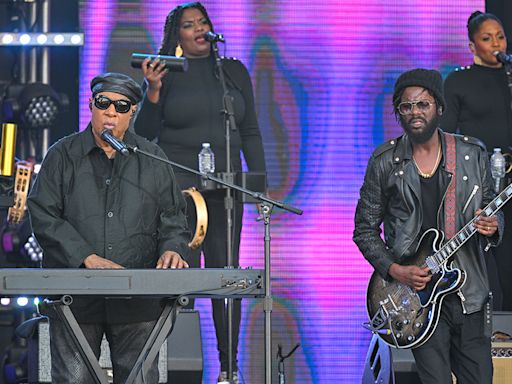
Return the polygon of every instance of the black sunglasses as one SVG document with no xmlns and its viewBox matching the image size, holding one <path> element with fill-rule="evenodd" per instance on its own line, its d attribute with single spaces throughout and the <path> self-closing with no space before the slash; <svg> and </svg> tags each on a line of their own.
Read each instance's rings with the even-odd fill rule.
<svg viewBox="0 0 512 384">
<path fill-rule="evenodd" d="M 129 100 L 125 100 L 123 99 L 114 101 L 109 98 L 101 95 L 94 98 L 94 103 L 95 107 L 101 110 L 107 110 L 111 104 L 114 104 L 115 110 L 119 113 L 126 113 L 130 111 L 132 104 Z"/>
</svg>

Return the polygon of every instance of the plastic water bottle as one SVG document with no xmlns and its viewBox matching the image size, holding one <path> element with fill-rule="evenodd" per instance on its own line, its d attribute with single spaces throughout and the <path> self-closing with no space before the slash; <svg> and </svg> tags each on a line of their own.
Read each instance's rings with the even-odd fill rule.
<svg viewBox="0 0 512 384">
<path fill-rule="evenodd" d="M 210 143 L 202 143 L 202 148 L 198 155 L 199 172 L 203 173 L 207 173 L 209 174 L 214 173 L 215 169 L 215 161 L 214 154 L 210 146 Z"/>
<path fill-rule="evenodd" d="M 495 182 L 495 192 L 498 193 L 501 191 L 501 181 L 504 179 L 506 171 L 506 160 L 501 152 L 501 148 L 494 148 L 494 152 L 491 158 L 491 173 L 493 178 Z"/>
</svg>

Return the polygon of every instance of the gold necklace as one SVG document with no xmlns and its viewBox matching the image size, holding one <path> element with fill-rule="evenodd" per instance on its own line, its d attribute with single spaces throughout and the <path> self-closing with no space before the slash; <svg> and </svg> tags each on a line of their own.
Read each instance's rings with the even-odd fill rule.
<svg viewBox="0 0 512 384">
<path fill-rule="evenodd" d="M 440 162 L 441 154 L 441 145 L 439 145 L 439 148 L 435 164 L 433 168 L 430 173 L 426 173 L 421 170 L 416 161 L 413 154 L 413 157 L 412 155 L 413 161 L 414 163 L 420 176 L 424 178 L 431 178 L 435 173 Z"/>
</svg>

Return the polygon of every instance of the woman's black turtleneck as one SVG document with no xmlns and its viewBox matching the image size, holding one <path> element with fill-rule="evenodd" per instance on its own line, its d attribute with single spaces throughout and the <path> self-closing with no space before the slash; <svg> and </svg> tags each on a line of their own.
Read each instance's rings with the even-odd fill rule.
<svg viewBox="0 0 512 384">
<path fill-rule="evenodd" d="M 158 138 L 158 143 L 170 159 L 194 169 L 198 168 L 198 154 L 201 149 L 201 143 L 209 142 L 215 155 L 216 171 L 221 172 L 226 169 L 226 147 L 224 118 L 222 114 L 222 88 L 216 72 L 215 63 L 212 57 L 188 59 L 189 66 L 188 71 L 181 73 L 169 73 L 164 78 L 159 103 L 153 104 L 145 98 L 135 122 L 136 133 L 149 139 Z M 251 81 L 247 69 L 240 61 L 232 59 L 223 59 L 222 61 L 230 95 L 233 96 L 237 131 L 231 130 L 231 166 L 233 171 L 241 170 L 240 151 L 242 151 L 250 171 L 265 172 L 264 152 L 254 105 L 254 99 Z M 176 175 L 182 188 L 195 186 L 196 177 L 182 173 L 179 169 L 175 169 Z"/>
<path fill-rule="evenodd" d="M 512 121 L 511 96 L 508 86 L 507 75 L 504 68 L 492 68 L 475 64 L 461 68 L 451 73 L 445 80 L 444 87 L 447 107 L 442 119 L 441 127 L 444 131 L 463 134 L 481 139 L 490 153 L 494 147 L 500 147 L 505 152 L 510 152 L 512 145 Z"/>
</svg>

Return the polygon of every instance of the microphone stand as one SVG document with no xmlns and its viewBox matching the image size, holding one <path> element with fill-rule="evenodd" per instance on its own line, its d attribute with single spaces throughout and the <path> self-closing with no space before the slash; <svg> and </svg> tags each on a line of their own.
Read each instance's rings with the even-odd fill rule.
<svg viewBox="0 0 512 384">
<path fill-rule="evenodd" d="M 272 346 L 271 325 L 271 314 L 273 301 L 271 294 L 270 263 L 270 216 L 274 206 L 301 216 L 303 211 L 299 209 L 268 197 L 259 192 L 253 191 L 213 176 L 212 175 L 199 172 L 193 169 L 172 161 L 142 150 L 135 146 L 125 144 L 128 149 L 132 152 L 141 154 L 197 175 L 228 188 L 228 190 L 233 189 L 251 196 L 255 199 L 263 203 L 262 214 L 265 228 L 264 235 L 265 267 L 265 277 L 264 281 L 265 289 L 264 305 L 265 319 L 265 384 L 272 384 L 272 373 L 271 350 Z M 227 372 L 231 377 L 228 379 L 232 380 L 232 372 Z"/>
<path fill-rule="evenodd" d="M 226 168 L 225 175 L 226 179 L 229 183 L 233 183 L 234 179 L 231 169 L 231 150 L 230 145 L 231 141 L 230 134 L 230 130 L 237 131 L 236 123 L 234 115 L 234 109 L 232 99 L 228 92 L 222 65 L 222 60 L 219 54 L 217 43 L 214 40 L 211 45 L 214 56 L 220 83 L 223 91 L 222 102 L 223 108 L 221 111 L 224 117 L 226 148 Z M 233 267 L 233 241 L 232 237 L 233 223 L 233 211 L 234 203 L 231 188 L 226 188 L 225 202 L 226 216 L 226 225 L 227 231 L 226 235 L 227 249 L 227 267 Z M 231 383 L 233 379 L 233 363 L 232 365 L 233 355 L 233 301 L 232 297 L 227 299 L 227 311 L 226 315 L 228 323 L 227 325 L 228 365 L 228 381 Z"/>
</svg>

